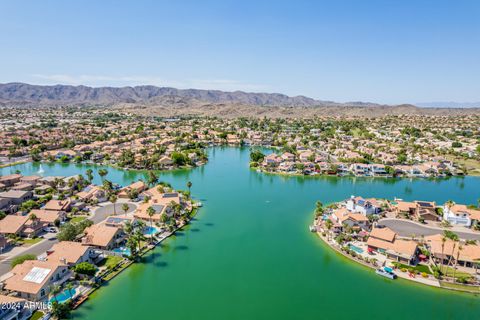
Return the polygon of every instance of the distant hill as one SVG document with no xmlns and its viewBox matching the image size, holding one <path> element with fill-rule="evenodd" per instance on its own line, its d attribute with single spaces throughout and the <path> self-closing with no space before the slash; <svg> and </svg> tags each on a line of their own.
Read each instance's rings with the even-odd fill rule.
<svg viewBox="0 0 480 320">
<path fill-rule="evenodd" d="M 303 96 L 292 97 L 277 93 L 250 93 L 241 91 L 227 92 L 216 90 L 184 89 L 179 89 L 167 87 L 146 86 L 124 87 L 97 87 L 61 85 L 47 86 L 33 85 L 21 83 L 0 84 L 0 103 L 9 104 L 52 104 L 56 105 L 69 104 L 100 104 L 109 105 L 121 103 L 131 103 L 154 104 L 157 100 L 161 100 L 165 97 L 176 97 L 201 101 L 211 103 L 236 103 L 259 106 L 314 106 L 339 105 L 333 102 L 317 100 Z"/>
<path fill-rule="evenodd" d="M 102 106 L 116 109 L 120 111 L 148 115 L 170 116 L 189 115 L 201 115 L 225 117 L 238 117 L 242 116 L 259 117 L 290 117 L 343 116 L 374 117 L 389 115 L 403 115 L 407 114 L 428 115 L 451 115 L 480 114 L 480 108 L 422 108 L 409 104 L 391 106 L 365 102 L 355 102 L 339 103 L 331 101 L 316 100 L 305 96 L 298 96 L 292 97 L 277 93 L 250 93 L 241 91 L 227 92 L 217 90 L 179 89 L 167 87 L 146 86 L 124 87 L 98 87 L 59 85 L 47 86 L 33 85 L 21 83 L 0 84 L 0 106 L 40 107 L 53 106 Z"/>
<path fill-rule="evenodd" d="M 415 105 L 420 107 L 424 107 L 445 108 L 480 108 L 480 102 L 455 102 L 451 101 L 449 102 L 443 101 L 439 101 L 437 102 L 430 102 L 416 103 Z"/>
</svg>

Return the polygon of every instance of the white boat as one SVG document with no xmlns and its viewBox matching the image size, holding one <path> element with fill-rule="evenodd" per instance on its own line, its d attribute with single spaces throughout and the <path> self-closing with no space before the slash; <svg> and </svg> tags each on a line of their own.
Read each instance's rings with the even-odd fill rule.
<svg viewBox="0 0 480 320">
<path fill-rule="evenodd" d="M 388 271 L 383 268 L 378 268 L 380 269 L 376 269 L 375 273 L 378 275 L 391 279 L 393 279 L 392 280 L 397 278 L 397 276 L 394 272 Z"/>
</svg>

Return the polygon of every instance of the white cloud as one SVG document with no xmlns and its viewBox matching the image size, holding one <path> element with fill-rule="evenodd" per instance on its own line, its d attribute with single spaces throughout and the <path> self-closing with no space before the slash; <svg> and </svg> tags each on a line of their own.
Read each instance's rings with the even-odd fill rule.
<svg viewBox="0 0 480 320">
<path fill-rule="evenodd" d="M 57 84 L 80 85 L 84 85 L 96 87 L 103 86 L 124 86 L 147 85 L 164 86 L 184 89 L 188 88 L 216 90 L 231 91 L 239 90 L 248 91 L 264 91 L 269 90 L 269 86 L 241 82 L 240 81 L 225 79 L 188 79 L 180 81 L 178 80 L 169 80 L 153 76 L 116 76 L 94 75 L 78 75 L 56 74 L 33 74 L 32 77 L 39 80 L 37 84 Z"/>
</svg>

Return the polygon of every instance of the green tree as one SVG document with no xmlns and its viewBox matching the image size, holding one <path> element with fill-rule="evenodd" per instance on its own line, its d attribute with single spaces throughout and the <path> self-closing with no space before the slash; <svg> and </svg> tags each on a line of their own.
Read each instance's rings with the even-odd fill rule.
<svg viewBox="0 0 480 320">
<path fill-rule="evenodd" d="M 80 262 L 82 263 L 78 263 L 74 268 L 74 271 L 80 274 L 88 275 L 91 276 L 95 275 L 97 269 L 96 268 L 94 265 L 88 262 Z"/>
<path fill-rule="evenodd" d="M 102 180 L 104 179 L 104 177 L 108 175 L 108 170 L 101 168 L 103 169 L 99 169 L 98 172 L 98 173 Z"/>
<path fill-rule="evenodd" d="M 122 206 L 122 210 L 124 213 L 126 215 L 129 209 L 129 207 L 127 203 L 123 203 Z"/>
</svg>

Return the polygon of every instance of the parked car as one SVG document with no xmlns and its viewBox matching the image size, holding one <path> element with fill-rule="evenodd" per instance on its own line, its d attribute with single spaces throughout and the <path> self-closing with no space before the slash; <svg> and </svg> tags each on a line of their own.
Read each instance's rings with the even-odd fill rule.
<svg viewBox="0 0 480 320">
<path fill-rule="evenodd" d="M 46 227 L 42 229 L 46 232 L 55 233 L 57 232 L 57 229 L 53 227 Z"/>
</svg>

